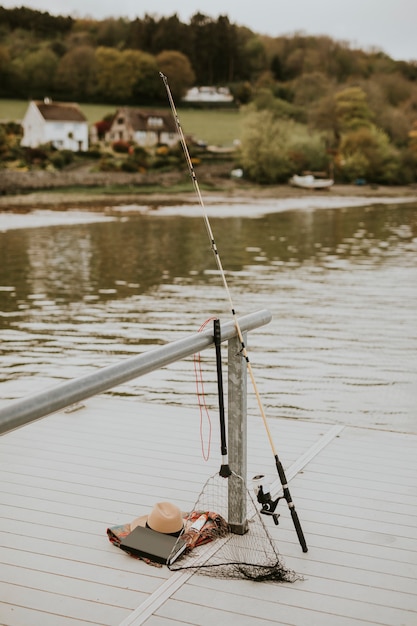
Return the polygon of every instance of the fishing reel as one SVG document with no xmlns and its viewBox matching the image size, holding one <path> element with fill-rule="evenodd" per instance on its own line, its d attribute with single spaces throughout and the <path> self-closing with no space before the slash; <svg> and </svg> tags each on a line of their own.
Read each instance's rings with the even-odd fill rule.
<svg viewBox="0 0 417 626">
<path fill-rule="evenodd" d="M 275 512 L 278 503 L 281 498 L 279 497 L 272 501 L 269 485 L 265 481 L 265 475 L 255 475 L 252 480 L 254 490 L 258 501 L 261 505 L 261 514 L 271 516 L 273 520 L 275 525 L 279 524 L 278 517 L 279 519 L 279 514 Z"/>
</svg>

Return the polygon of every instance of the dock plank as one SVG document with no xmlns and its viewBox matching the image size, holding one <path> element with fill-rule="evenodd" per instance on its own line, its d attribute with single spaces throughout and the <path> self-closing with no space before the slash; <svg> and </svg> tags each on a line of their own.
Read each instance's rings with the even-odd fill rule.
<svg viewBox="0 0 417 626">
<path fill-rule="evenodd" d="M 0 437 L 0 595 L 0 622 L 8 626 L 69 626 L 89 624 L 166 626 L 199 625 L 222 623 L 243 626 L 290 625 L 351 626 L 355 625 L 414 626 L 417 622 L 417 488 L 417 436 L 348 426 L 318 447 L 333 425 L 291 420 L 268 420 L 285 468 L 297 467 L 290 488 L 310 550 L 302 554 L 285 501 L 279 505 L 280 524 L 267 526 L 287 565 L 305 578 L 291 585 L 216 579 L 194 574 L 169 587 L 175 573 L 134 560 L 110 544 L 105 533 L 108 526 L 128 522 L 166 498 L 186 510 L 192 507 L 206 479 L 220 469 L 219 440 L 214 427 L 211 460 L 203 461 L 198 416 L 194 410 L 146 404 L 123 399 L 97 396 L 75 413 L 61 412 Z M 248 477 L 261 472 L 277 479 L 269 445 L 258 416 L 249 416 Z"/>
</svg>

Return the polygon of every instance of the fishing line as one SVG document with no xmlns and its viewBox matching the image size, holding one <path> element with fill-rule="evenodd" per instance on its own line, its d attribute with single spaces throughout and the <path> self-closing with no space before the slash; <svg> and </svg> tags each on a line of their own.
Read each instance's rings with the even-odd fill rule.
<svg viewBox="0 0 417 626">
<path fill-rule="evenodd" d="M 210 458 L 212 427 L 209 411 L 206 403 L 206 399 L 202 369 L 201 364 L 201 358 L 200 353 L 194 355 L 194 368 L 196 383 L 196 390 L 200 414 L 200 439 L 203 459 L 207 462 Z M 208 434 L 207 451 L 205 450 L 203 429 L 204 423 L 204 412 L 206 416 L 208 427 Z M 205 328 L 207 324 L 215 319 L 214 317 L 210 317 L 199 328 L 198 332 L 202 332 Z"/>
<path fill-rule="evenodd" d="M 274 457 L 277 471 L 280 479 L 283 490 L 283 496 L 287 502 L 302 550 L 305 552 L 308 550 L 295 507 L 290 494 L 284 469 L 278 456 L 267 420 L 263 405 L 255 378 L 244 341 L 243 335 L 239 324 L 233 302 L 214 237 L 206 209 L 181 125 L 176 109 L 167 78 L 162 72 L 159 72 L 160 76 L 164 83 L 172 112 L 176 128 L 178 133 L 194 188 L 203 212 L 204 221 L 211 246 L 216 262 L 229 302 L 232 315 L 236 329 L 237 335 L 241 345 L 241 353 L 245 360 L 261 416 Z"/>
</svg>

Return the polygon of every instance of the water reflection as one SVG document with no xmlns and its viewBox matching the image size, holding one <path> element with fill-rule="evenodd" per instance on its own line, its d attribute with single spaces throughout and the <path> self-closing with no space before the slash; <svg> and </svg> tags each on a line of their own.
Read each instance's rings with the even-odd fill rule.
<svg viewBox="0 0 417 626">
<path fill-rule="evenodd" d="M 237 310 L 241 315 L 264 307 L 273 311 L 273 322 L 250 337 L 252 358 L 258 378 L 258 383 L 270 415 L 416 430 L 415 420 L 417 355 L 415 316 L 417 301 L 417 204 L 361 208 L 308 210 L 272 213 L 260 218 L 233 217 L 210 219 Z M 102 223 L 18 230 L 0 233 L 0 291 L 1 329 L 0 398 L 21 396 L 54 381 L 75 376 L 196 331 L 211 313 L 230 319 L 227 303 L 201 217 L 159 217 L 155 215 L 136 215 Z M 113 391 L 157 402 L 196 405 L 192 363 L 185 361 Z M 210 378 L 211 359 L 209 354 L 205 364 Z"/>
</svg>

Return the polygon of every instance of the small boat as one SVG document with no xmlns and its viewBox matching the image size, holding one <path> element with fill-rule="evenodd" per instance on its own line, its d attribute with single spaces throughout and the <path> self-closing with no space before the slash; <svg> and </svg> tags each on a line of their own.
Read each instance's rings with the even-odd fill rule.
<svg viewBox="0 0 417 626">
<path fill-rule="evenodd" d="M 334 179 L 326 179 L 316 178 L 312 175 L 298 176 L 300 175 L 293 175 L 289 181 L 290 184 L 297 187 L 308 189 L 323 189 L 331 187 L 334 183 Z"/>
</svg>

